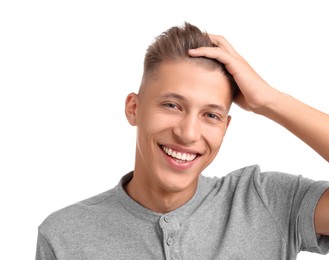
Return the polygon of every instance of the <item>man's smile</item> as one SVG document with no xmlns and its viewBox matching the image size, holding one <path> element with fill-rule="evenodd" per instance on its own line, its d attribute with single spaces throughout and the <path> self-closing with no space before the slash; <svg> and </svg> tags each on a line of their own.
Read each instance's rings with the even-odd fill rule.
<svg viewBox="0 0 329 260">
<path fill-rule="evenodd" d="M 172 158 L 178 163 L 186 163 L 191 162 L 196 159 L 198 155 L 200 155 L 202 154 L 189 152 L 179 151 L 169 147 L 162 145 L 160 145 L 161 148 L 166 155 Z"/>
</svg>

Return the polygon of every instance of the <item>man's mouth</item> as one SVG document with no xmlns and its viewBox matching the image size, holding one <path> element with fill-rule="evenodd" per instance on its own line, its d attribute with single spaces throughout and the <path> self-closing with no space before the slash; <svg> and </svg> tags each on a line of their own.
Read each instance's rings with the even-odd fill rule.
<svg viewBox="0 0 329 260">
<path fill-rule="evenodd" d="M 194 160 L 199 155 L 195 153 L 186 153 L 177 151 L 167 147 L 163 145 L 160 145 L 161 149 L 165 152 L 164 153 L 173 158 L 176 162 L 181 163 L 190 162 Z"/>
</svg>

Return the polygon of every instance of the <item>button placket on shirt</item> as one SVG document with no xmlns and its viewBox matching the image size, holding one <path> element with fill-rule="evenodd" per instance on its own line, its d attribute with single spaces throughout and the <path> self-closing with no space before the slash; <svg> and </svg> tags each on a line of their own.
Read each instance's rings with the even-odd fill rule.
<svg viewBox="0 0 329 260">
<path fill-rule="evenodd" d="M 160 218 L 159 224 L 163 232 L 163 240 L 164 250 L 166 255 L 166 259 L 174 260 L 178 260 L 180 259 L 178 251 L 178 246 L 177 242 L 179 230 L 179 226 L 177 221 L 174 217 L 167 215 L 165 215 Z"/>
</svg>

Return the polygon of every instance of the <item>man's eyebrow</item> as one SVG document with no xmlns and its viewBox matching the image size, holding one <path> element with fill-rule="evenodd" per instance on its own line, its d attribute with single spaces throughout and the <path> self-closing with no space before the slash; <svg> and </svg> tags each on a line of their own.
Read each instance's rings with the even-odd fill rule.
<svg viewBox="0 0 329 260">
<path fill-rule="evenodd" d="M 216 109 L 222 111 L 227 112 L 227 110 L 224 106 L 215 104 L 208 104 L 207 107 L 214 109 Z"/>
<path fill-rule="evenodd" d="M 160 96 L 163 98 L 172 98 L 184 101 L 187 99 L 185 97 L 179 94 L 172 92 L 168 92 L 170 93 L 166 93 Z"/>
</svg>

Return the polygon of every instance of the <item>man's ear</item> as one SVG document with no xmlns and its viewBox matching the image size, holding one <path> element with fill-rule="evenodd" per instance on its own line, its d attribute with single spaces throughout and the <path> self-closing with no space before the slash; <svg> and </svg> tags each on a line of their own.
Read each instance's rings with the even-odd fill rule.
<svg viewBox="0 0 329 260">
<path fill-rule="evenodd" d="M 229 115 L 228 114 L 226 125 L 226 131 L 227 129 L 230 124 L 232 117 Z"/>
<path fill-rule="evenodd" d="M 126 98 L 125 105 L 125 111 L 126 117 L 128 121 L 132 126 L 136 126 L 136 116 L 138 101 L 138 95 L 134 93 L 130 93 Z"/>
</svg>

